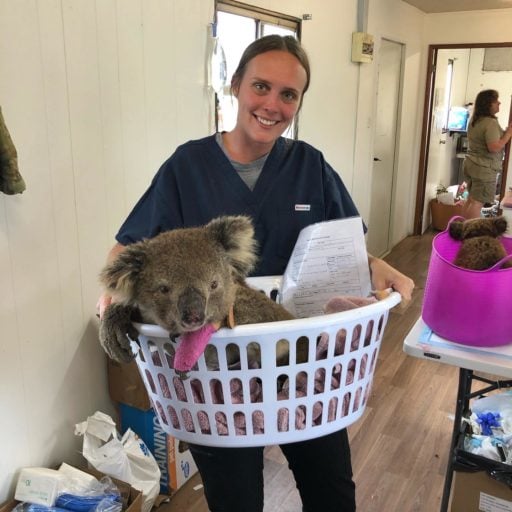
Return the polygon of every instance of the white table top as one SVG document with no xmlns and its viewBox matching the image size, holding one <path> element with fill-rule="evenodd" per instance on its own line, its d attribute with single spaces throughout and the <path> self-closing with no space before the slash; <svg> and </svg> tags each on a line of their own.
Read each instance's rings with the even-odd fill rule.
<svg viewBox="0 0 512 512">
<path fill-rule="evenodd" d="M 404 340 L 404 352 L 412 356 L 439 362 L 462 368 L 488 373 L 501 377 L 512 378 L 512 344 L 499 347 L 472 347 L 455 343 L 441 338 L 431 333 L 426 325 L 420 317 Z"/>
</svg>

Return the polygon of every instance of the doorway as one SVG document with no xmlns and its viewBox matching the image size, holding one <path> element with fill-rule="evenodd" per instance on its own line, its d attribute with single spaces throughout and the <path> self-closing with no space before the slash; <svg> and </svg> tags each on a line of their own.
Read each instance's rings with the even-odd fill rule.
<svg viewBox="0 0 512 512">
<path fill-rule="evenodd" d="M 370 253 L 378 257 L 385 255 L 389 252 L 392 232 L 392 219 L 396 165 L 398 123 L 400 107 L 403 49 L 403 45 L 393 41 L 382 39 L 379 54 L 379 62 L 377 92 L 377 107 L 373 154 L 374 158 L 371 185 L 371 194 L 369 222 L 371 228 L 368 233 L 367 246 Z"/>
<path fill-rule="evenodd" d="M 414 223 L 414 235 L 421 235 L 428 226 L 430 214 L 429 209 L 429 202 L 432 196 L 432 188 L 440 183 L 434 183 L 429 170 L 430 166 L 435 164 L 439 159 L 441 154 L 446 155 L 450 146 L 457 147 L 456 141 L 457 137 L 447 130 L 440 136 L 443 131 L 436 118 L 441 101 L 439 84 L 444 80 L 438 80 L 438 74 L 444 75 L 448 59 L 445 51 L 462 52 L 480 51 L 482 53 L 488 48 L 512 48 L 512 42 L 506 43 L 489 43 L 430 45 L 429 47 L 423 117 L 418 178 Z M 465 99 L 459 99 L 459 103 L 468 103 L 473 102 L 477 91 L 488 88 L 497 89 L 500 93 L 501 102 L 508 104 L 510 100 L 508 87 L 501 90 L 499 86 L 492 83 L 486 83 L 483 71 L 480 70 L 478 80 L 471 82 L 468 75 Z M 510 143 L 506 145 L 501 177 L 500 190 L 500 198 L 504 194 L 506 186 L 510 147 Z M 454 62 L 454 69 L 460 68 L 463 59 L 461 54 L 461 59 L 458 63 L 456 56 Z M 502 113 L 509 114 L 509 109 L 503 104 Z M 499 123 L 505 128 L 508 124 L 506 120 Z M 510 111 L 512 114 L 512 102 L 510 102 Z M 445 91 L 441 91 L 444 97 Z M 502 101 L 506 98 L 507 102 Z M 446 158 L 442 161 L 447 162 Z"/>
</svg>

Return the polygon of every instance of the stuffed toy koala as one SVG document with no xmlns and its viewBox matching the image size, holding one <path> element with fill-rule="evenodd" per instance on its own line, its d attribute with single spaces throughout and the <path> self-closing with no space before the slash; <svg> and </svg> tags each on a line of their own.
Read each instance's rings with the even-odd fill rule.
<svg viewBox="0 0 512 512">
<path fill-rule="evenodd" d="M 456 240 L 462 241 L 462 244 L 456 257 L 453 263 L 460 267 L 475 270 L 484 270 L 491 267 L 507 255 L 507 253 L 499 238 L 507 229 L 507 220 L 503 217 L 491 217 L 487 218 L 482 218 L 452 221 L 449 226 L 449 234 Z M 508 267 L 512 266 L 512 262 L 506 262 L 503 266 Z"/>
<path fill-rule="evenodd" d="M 162 233 L 151 239 L 142 241 L 128 246 L 101 272 L 100 279 L 105 288 L 115 300 L 107 309 L 100 325 L 100 343 L 111 358 L 121 362 L 129 362 L 133 357 L 126 334 L 137 340 L 137 333 L 132 324 L 134 311 L 138 310 L 146 322 L 156 323 L 170 333 L 171 339 L 182 336 L 175 353 L 174 364 L 177 371 L 186 372 L 190 370 L 204 350 L 212 334 L 220 327 L 292 319 L 292 314 L 260 292 L 248 286 L 244 280 L 256 262 L 256 246 L 253 227 L 249 218 L 242 216 L 226 216 L 215 219 L 203 227 L 178 229 Z M 287 357 L 287 343 L 278 344 L 277 358 Z"/>
</svg>

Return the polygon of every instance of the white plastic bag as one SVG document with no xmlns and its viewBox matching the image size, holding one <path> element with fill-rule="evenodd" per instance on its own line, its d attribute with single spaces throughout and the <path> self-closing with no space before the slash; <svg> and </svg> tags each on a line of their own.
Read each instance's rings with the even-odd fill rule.
<svg viewBox="0 0 512 512">
<path fill-rule="evenodd" d="M 445 192 L 437 194 L 437 198 L 438 202 L 442 204 L 449 205 L 454 205 L 455 201 L 455 200 L 454 196 L 452 192 Z"/>
<path fill-rule="evenodd" d="M 129 429 L 125 433 L 121 438 L 111 417 L 98 411 L 92 416 L 88 417 L 86 421 L 75 425 L 75 435 L 83 435 L 83 454 L 86 459 L 95 469 L 115 478 L 126 482 L 143 493 L 142 512 L 149 512 L 159 492 L 160 470 L 155 459 L 141 438 Z"/>
</svg>

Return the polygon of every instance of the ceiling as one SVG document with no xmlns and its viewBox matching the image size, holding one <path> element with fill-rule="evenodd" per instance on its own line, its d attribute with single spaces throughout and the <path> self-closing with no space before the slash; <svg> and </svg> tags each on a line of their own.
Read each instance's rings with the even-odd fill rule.
<svg viewBox="0 0 512 512">
<path fill-rule="evenodd" d="M 456 12 L 461 11 L 482 10 L 497 9 L 512 8 L 512 0 L 402 0 L 405 2 L 417 8 L 426 13 Z"/>
</svg>

